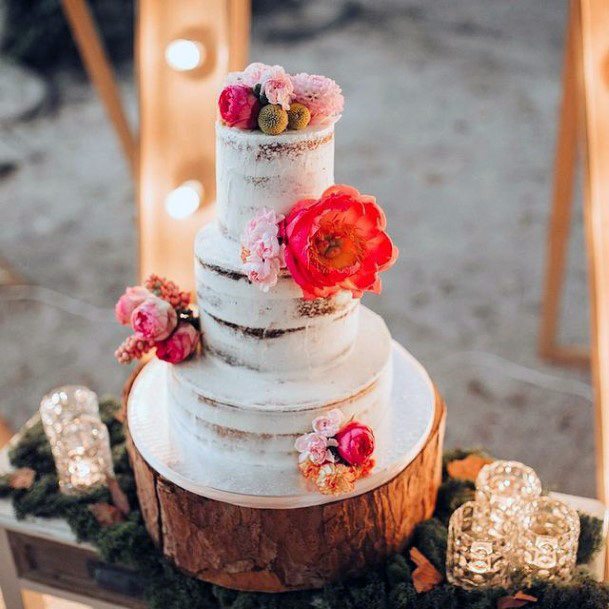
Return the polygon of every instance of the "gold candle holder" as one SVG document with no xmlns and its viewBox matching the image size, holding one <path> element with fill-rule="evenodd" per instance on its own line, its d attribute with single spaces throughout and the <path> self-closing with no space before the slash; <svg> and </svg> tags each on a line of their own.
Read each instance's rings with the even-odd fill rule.
<svg viewBox="0 0 609 609">
<path fill-rule="evenodd" d="M 64 427 L 75 418 L 85 415 L 99 418 L 99 408 L 97 396 L 94 392 L 83 386 L 63 386 L 52 390 L 42 398 L 39 410 L 44 430 L 49 440 L 61 433 Z"/>
<path fill-rule="evenodd" d="M 562 502 L 550 497 L 541 497 L 530 501 L 525 507 L 521 515 L 521 525 L 516 542 L 516 566 L 524 575 L 526 580 L 544 579 L 568 582 L 575 567 L 579 539 L 580 527 L 579 517 L 576 511 Z"/>
<path fill-rule="evenodd" d="M 83 415 L 65 424 L 55 436 L 49 438 L 57 472 L 61 492 L 72 495 L 88 492 L 95 488 L 106 484 L 108 478 L 114 476 L 108 430 L 99 418 L 87 415 Z"/>
<path fill-rule="evenodd" d="M 505 521 L 499 526 L 492 521 L 488 505 L 471 501 L 465 503 L 452 514 L 449 525 L 446 569 L 448 581 L 452 584 L 468 589 L 491 586 L 506 587 L 509 583 L 515 528 L 513 522 Z"/>
<path fill-rule="evenodd" d="M 483 467 L 476 480 L 476 502 L 485 503 L 489 506 L 491 520 L 496 523 L 517 519 L 519 514 L 528 501 L 541 495 L 542 487 L 540 480 L 533 469 L 521 463 L 513 461 L 496 461 Z"/>
</svg>

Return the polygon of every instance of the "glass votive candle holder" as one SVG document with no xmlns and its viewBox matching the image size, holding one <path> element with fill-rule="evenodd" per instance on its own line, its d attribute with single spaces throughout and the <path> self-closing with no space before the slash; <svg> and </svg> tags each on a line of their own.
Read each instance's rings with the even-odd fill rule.
<svg viewBox="0 0 609 609">
<path fill-rule="evenodd" d="M 61 432 L 62 428 L 72 420 L 77 417 L 85 415 L 99 418 L 99 408 L 97 395 L 85 386 L 63 386 L 52 390 L 42 398 L 40 406 L 40 414 L 45 433 L 49 439 Z"/>
<path fill-rule="evenodd" d="M 61 428 L 60 432 L 50 439 L 51 447 L 56 467 L 60 489 L 64 494 L 73 495 L 88 492 L 99 486 L 105 485 L 108 479 L 114 475 L 108 430 L 98 417 L 84 415 L 70 421 Z"/>
<path fill-rule="evenodd" d="M 495 522 L 502 522 L 508 519 L 515 519 L 528 501 L 540 496 L 542 491 L 541 481 L 533 469 L 521 463 L 513 461 L 496 461 L 483 467 L 476 478 L 476 501 L 488 503 L 491 519 Z"/>
<path fill-rule="evenodd" d="M 467 589 L 482 587 L 500 586 L 505 587 L 509 584 L 515 527 L 514 523 L 507 521 L 498 526 L 491 521 L 488 505 L 471 501 L 465 503 L 452 514 L 449 524 L 446 569 L 448 581 L 452 584 Z"/>
<path fill-rule="evenodd" d="M 529 502 L 524 508 L 521 517 L 521 525 L 516 542 L 515 560 L 517 569 L 522 572 L 526 580 L 544 579 L 559 581 L 569 581 L 575 568 L 580 530 L 580 521 L 576 511 L 562 502 L 550 497 L 540 497 Z"/>
</svg>

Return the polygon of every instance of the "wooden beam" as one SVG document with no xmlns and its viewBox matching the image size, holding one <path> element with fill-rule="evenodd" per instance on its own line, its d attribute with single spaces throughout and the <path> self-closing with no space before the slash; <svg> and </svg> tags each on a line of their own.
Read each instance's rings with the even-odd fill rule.
<svg viewBox="0 0 609 609">
<path fill-rule="evenodd" d="M 182 0 L 175 2 L 160 0 L 140 0 L 136 49 L 140 98 L 140 136 L 138 198 L 140 234 L 140 274 L 142 278 L 153 272 L 170 277 L 185 288 L 194 289 L 193 264 L 193 244 L 196 233 L 212 217 L 215 198 L 215 126 L 217 96 L 228 70 L 241 68 L 246 60 L 249 36 L 249 0 Z M 180 220 L 170 216 L 165 208 L 165 199 L 170 192 L 185 182 L 197 180 L 203 186 L 199 210 Z M 166 46 L 177 38 L 198 42 L 203 52 L 201 64 L 193 70 L 182 72 L 171 68 L 164 59 Z"/>
<path fill-rule="evenodd" d="M 574 194 L 574 181 L 578 156 L 577 152 L 583 129 L 581 122 L 581 71 L 580 67 L 581 55 L 579 51 L 581 44 L 579 10 L 575 2 L 571 2 L 568 17 L 563 61 L 562 92 L 554 166 L 553 192 L 547 240 L 545 281 L 542 304 L 539 343 L 539 352 L 541 356 L 553 362 L 567 364 L 588 364 L 588 357 L 582 357 L 583 348 L 572 349 L 560 347 L 558 343 L 558 330 L 560 323 L 561 297 L 564 280 Z"/>
<path fill-rule="evenodd" d="M 585 214 L 589 264 L 592 350 L 592 373 L 595 391 L 597 466 L 597 482 L 599 497 L 609 505 L 609 36 L 609 3 L 605 0 L 579 0 L 581 12 L 583 87 L 584 91 L 586 148 L 584 181 L 585 185 Z"/>
<path fill-rule="evenodd" d="M 85 0 L 62 0 L 63 9 L 66 16 L 86 70 L 98 93 L 109 117 L 117 133 L 124 154 L 133 174 L 136 166 L 136 139 L 130 127 L 123 108 L 118 87 L 101 39 L 93 18 Z"/>
</svg>

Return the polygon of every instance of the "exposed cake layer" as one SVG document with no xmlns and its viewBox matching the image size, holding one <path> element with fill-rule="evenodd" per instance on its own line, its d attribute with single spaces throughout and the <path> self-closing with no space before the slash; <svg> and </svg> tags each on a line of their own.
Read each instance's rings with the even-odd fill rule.
<svg viewBox="0 0 609 609">
<path fill-rule="evenodd" d="M 334 183 L 334 125 L 321 128 L 308 128 L 301 131 L 291 131 L 275 136 L 232 128 L 217 124 L 216 135 L 217 216 L 221 229 L 232 239 L 239 240 L 247 223 L 261 207 L 267 207 L 285 215 L 299 199 L 319 196 L 328 187 Z"/>
<path fill-rule="evenodd" d="M 173 424 L 178 427 L 180 433 L 198 443 L 203 451 L 231 460 L 245 460 L 251 464 L 293 469 L 295 465 L 294 441 L 299 435 L 310 431 L 313 418 L 334 408 L 340 408 L 347 419 L 353 417 L 377 429 L 390 424 L 385 415 L 388 410 L 392 381 L 390 336 L 382 318 L 362 307 L 360 330 L 354 347 L 348 356 L 333 368 L 322 372 L 304 371 L 299 379 L 280 382 L 276 375 L 231 366 L 216 358 L 208 356 L 171 368 L 168 390 Z"/>
<path fill-rule="evenodd" d="M 304 300 L 300 289 L 286 271 L 281 275 L 277 285 L 265 294 L 242 273 L 238 244 L 219 233 L 216 223 L 212 223 L 198 234 L 195 245 L 196 260 L 195 265 L 197 293 L 205 350 L 231 364 L 261 371 L 280 373 L 285 377 L 313 370 L 323 370 L 335 365 L 348 356 L 357 338 L 359 302 L 346 291 L 328 299 Z"/>
</svg>

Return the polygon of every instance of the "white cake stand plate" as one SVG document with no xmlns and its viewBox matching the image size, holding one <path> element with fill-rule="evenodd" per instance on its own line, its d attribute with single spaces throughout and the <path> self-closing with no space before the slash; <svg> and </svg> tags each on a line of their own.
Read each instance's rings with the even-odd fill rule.
<svg viewBox="0 0 609 609">
<path fill-rule="evenodd" d="M 386 483 L 407 467 L 423 448 L 430 434 L 435 413 L 435 390 L 427 373 L 418 361 L 395 341 L 392 350 L 394 377 L 390 408 L 383 423 L 375 432 L 376 437 L 375 466 L 370 475 L 357 481 L 354 492 L 339 497 L 324 495 L 309 486 L 298 470 L 295 450 L 293 470 L 268 468 L 268 475 L 252 474 L 252 464 L 224 461 L 220 463 L 187 442 L 172 427 L 170 413 L 171 406 L 166 390 L 169 365 L 155 359 L 144 367 L 135 380 L 128 399 L 128 426 L 135 447 L 150 466 L 166 479 L 191 493 L 219 501 L 250 508 L 283 509 L 308 507 L 345 499 L 366 493 Z"/>
</svg>

